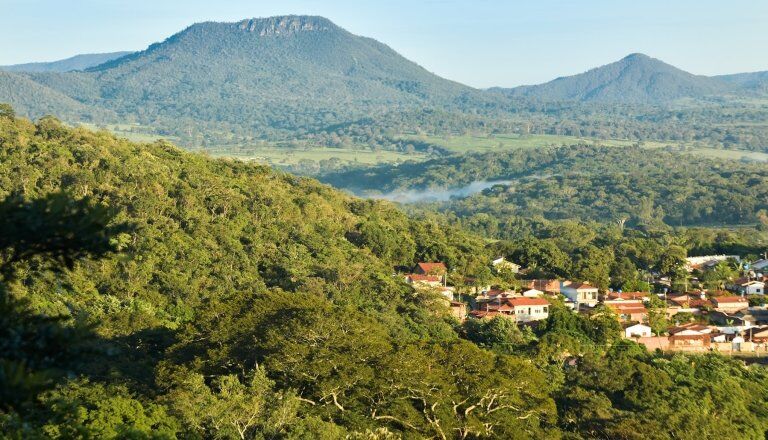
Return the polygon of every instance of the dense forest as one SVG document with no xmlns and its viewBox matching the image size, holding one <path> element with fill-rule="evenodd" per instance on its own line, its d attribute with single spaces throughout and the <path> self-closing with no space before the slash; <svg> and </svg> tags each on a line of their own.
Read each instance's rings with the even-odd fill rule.
<svg viewBox="0 0 768 440">
<path fill-rule="evenodd" d="M 459 325 L 429 294 L 418 294 L 392 274 L 392 266 L 440 260 L 463 275 L 481 275 L 501 245 L 519 252 L 512 241 L 487 246 L 485 240 L 427 217 L 410 218 L 388 203 L 356 199 L 310 179 L 294 177 L 261 166 L 188 154 L 167 143 L 134 144 L 102 132 L 71 129 L 49 116 L 31 124 L 5 106 L 0 107 L 0 390 L 0 430 L 6 438 L 236 438 L 240 439 L 549 438 L 763 438 L 768 428 L 768 370 L 715 355 L 664 355 L 651 353 L 632 342 L 619 340 L 620 327 L 608 309 L 591 316 L 577 315 L 554 303 L 548 320 L 535 331 L 522 331 L 502 319 Z"/>
<path fill-rule="evenodd" d="M 457 198 L 440 206 L 440 210 L 463 218 L 481 214 L 502 220 L 508 216 L 531 217 L 540 216 L 551 220 L 570 219 L 608 223 L 619 221 L 631 225 L 656 223 L 675 226 L 757 224 L 768 220 L 768 171 L 763 164 L 699 158 L 656 149 L 585 146 L 570 146 L 463 155 L 397 165 L 385 165 L 327 173 L 320 178 L 334 186 L 369 195 L 389 195 L 397 200 L 397 195 L 415 191 L 428 195 L 430 191 L 462 187 L 476 181 L 501 182 L 491 188 L 465 198 Z"/>
</svg>

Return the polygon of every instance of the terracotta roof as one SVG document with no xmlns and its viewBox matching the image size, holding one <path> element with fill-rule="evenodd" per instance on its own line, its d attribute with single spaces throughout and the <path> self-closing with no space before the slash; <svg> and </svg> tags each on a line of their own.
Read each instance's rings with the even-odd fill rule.
<svg viewBox="0 0 768 440">
<path fill-rule="evenodd" d="M 616 312 L 622 314 L 643 313 L 647 313 L 647 310 L 645 306 L 641 304 L 608 304 L 607 306 Z"/>
<path fill-rule="evenodd" d="M 580 289 L 597 289 L 596 287 L 591 285 L 591 284 L 584 282 L 575 282 L 566 286 L 567 287 L 572 288 L 577 290 Z"/>
<path fill-rule="evenodd" d="M 553 279 L 534 279 L 527 281 L 527 287 L 543 291 L 560 291 L 560 281 Z"/>
<path fill-rule="evenodd" d="M 486 292 L 487 297 L 488 296 L 495 296 L 493 297 L 500 296 L 510 296 L 508 297 L 514 296 L 514 292 L 512 291 L 497 289 L 492 289 Z"/>
<path fill-rule="evenodd" d="M 549 305 L 549 303 L 546 299 L 542 298 L 516 297 L 516 298 L 508 299 L 507 302 L 515 306 L 530 306 Z"/>
<path fill-rule="evenodd" d="M 439 272 L 444 273 L 448 271 L 444 263 L 440 262 L 421 262 L 416 265 L 424 272 L 427 273 L 435 272 Z"/>
<path fill-rule="evenodd" d="M 713 298 L 713 301 L 719 304 L 722 303 L 748 303 L 748 299 L 738 296 L 722 296 L 724 297 L 719 297 Z"/>
<path fill-rule="evenodd" d="M 611 292 L 606 296 L 611 299 L 623 299 L 627 300 L 636 299 L 640 299 L 645 298 L 650 296 L 650 293 L 646 292 Z"/>
</svg>

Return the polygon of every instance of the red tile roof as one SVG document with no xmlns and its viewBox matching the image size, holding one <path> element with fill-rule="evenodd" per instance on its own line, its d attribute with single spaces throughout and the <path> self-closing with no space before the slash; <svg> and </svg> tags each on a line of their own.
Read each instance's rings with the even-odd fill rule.
<svg viewBox="0 0 768 440">
<path fill-rule="evenodd" d="M 615 311 L 616 313 L 623 314 L 643 313 L 647 313 L 647 310 L 645 306 L 641 304 L 608 304 L 608 307 Z"/>
<path fill-rule="evenodd" d="M 527 288 L 535 289 L 547 292 L 559 292 L 560 288 L 560 281 L 552 279 L 534 279 L 527 282 Z"/>
<path fill-rule="evenodd" d="M 586 282 L 575 282 L 565 286 L 571 288 L 578 290 L 579 289 L 597 289 L 596 287 Z"/>
<path fill-rule="evenodd" d="M 425 273 L 444 273 L 448 271 L 444 263 L 440 262 L 421 262 L 417 264 L 419 269 Z"/>
<path fill-rule="evenodd" d="M 611 292 L 607 295 L 609 299 L 625 299 L 623 300 L 640 299 L 645 298 L 650 296 L 650 293 L 646 292 Z"/>
<path fill-rule="evenodd" d="M 546 299 L 542 298 L 516 297 L 516 298 L 508 299 L 507 302 L 515 306 L 532 306 L 549 305 L 549 303 Z"/>
<path fill-rule="evenodd" d="M 723 303 L 748 303 L 748 299 L 738 296 L 723 296 L 721 297 L 717 297 L 713 298 L 713 301 L 718 304 Z"/>
</svg>

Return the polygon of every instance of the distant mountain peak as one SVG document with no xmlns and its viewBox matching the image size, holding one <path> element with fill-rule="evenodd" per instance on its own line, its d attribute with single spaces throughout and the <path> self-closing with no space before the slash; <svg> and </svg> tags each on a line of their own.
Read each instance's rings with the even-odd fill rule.
<svg viewBox="0 0 768 440">
<path fill-rule="evenodd" d="M 645 54 L 637 52 L 634 53 L 631 53 L 623 58 L 622 60 L 653 60 L 655 59 Z"/>
<path fill-rule="evenodd" d="M 316 16 L 304 16 L 290 15 L 288 16 L 279 16 L 264 18 L 257 18 L 241 20 L 238 24 L 238 29 L 249 32 L 257 33 L 261 36 L 285 36 L 303 32 L 325 32 L 337 29 L 337 27 L 329 20 L 325 18 Z"/>
<path fill-rule="evenodd" d="M 732 85 L 717 79 L 692 74 L 657 59 L 641 53 L 631 53 L 618 61 L 595 68 L 580 74 L 558 78 L 545 84 L 518 87 L 507 92 L 510 96 L 524 96 L 547 101 L 569 101 L 615 103 L 656 104 L 671 102 L 683 98 L 693 98 L 697 99 L 717 95 L 725 95 L 738 92 Z"/>
</svg>

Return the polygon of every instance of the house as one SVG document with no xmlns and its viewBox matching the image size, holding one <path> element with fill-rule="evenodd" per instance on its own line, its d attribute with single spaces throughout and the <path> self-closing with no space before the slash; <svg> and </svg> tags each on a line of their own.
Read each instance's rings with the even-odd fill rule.
<svg viewBox="0 0 768 440">
<path fill-rule="evenodd" d="M 560 293 L 560 280 L 548 279 L 534 279 L 532 280 L 528 280 L 523 282 L 524 288 L 530 289 L 534 289 L 549 293 L 555 294 Z"/>
<path fill-rule="evenodd" d="M 502 256 L 501 257 L 494 259 L 491 264 L 497 272 L 501 272 L 506 271 L 513 273 L 519 273 L 521 266 L 507 260 Z"/>
<path fill-rule="evenodd" d="M 745 316 L 742 311 L 735 314 L 730 314 L 714 310 L 708 314 L 709 321 L 718 326 L 732 328 L 741 328 L 748 327 L 755 324 L 754 323 L 751 316 Z"/>
<path fill-rule="evenodd" d="M 733 259 L 740 262 L 740 257 L 736 255 L 709 255 L 705 256 L 690 257 L 686 258 L 686 268 L 688 272 L 690 272 L 696 269 L 705 269 L 710 268 L 714 266 L 718 263 L 722 261 L 726 261 L 730 259 Z"/>
<path fill-rule="evenodd" d="M 443 263 L 439 262 L 435 262 L 431 263 L 427 262 L 420 262 L 412 269 L 413 275 L 434 276 L 438 277 L 441 284 L 445 286 L 447 279 L 447 268 Z"/>
<path fill-rule="evenodd" d="M 648 325 L 638 323 L 625 328 L 624 332 L 626 338 L 643 337 L 652 337 L 652 331 L 651 327 L 647 326 Z"/>
<path fill-rule="evenodd" d="M 761 281 L 753 280 L 751 281 L 747 281 L 738 285 L 737 286 L 736 290 L 739 294 L 744 295 L 761 295 L 765 294 L 765 282 Z"/>
<path fill-rule="evenodd" d="M 490 300 L 495 300 L 501 298 L 510 298 L 519 296 L 514 291 L 510 290 L 495 289 L 491 289 L 484 293 L 483 297 L 487 298 Z"/>
<path fill-rule="evenodd" d="M 462 322 L 466 319 L 467 313 L 467 307 L 465 303 L 456 301 L 450 301 L 449 306 L 451 315 L 457 319 Z"/>
<path fill-rule="evenodd" d="M 669 330 L 669 350 L 694 351 L 708 351 L 710 347 L 713 335 L 712 330 L 706 326 L 702 326 L 697 324 L 676 327 Z"/>
<path fill-rule="evenodd" d="M 522 292 L 522 296 L 525 297 L 540 297 L 544 295 L 544 292 L 536 289 L 529 289 Z"/>
<path fill-rule="evenodd" d="M 623 301 L 615 301 L 605 302 L 605 305 L 615 312 L 619 320 L 623 322 L 639 322 L 637 323 L 647 322 L 648 318 L 648 311 L 642 301 Z"/>
<path fill-rule="evenodd" d="M 708 351 L 711 344 L 711 336 L 704 334 L 680 334 L 669 336 L 669 350 L 694 351 Z"/>
<path fill-rule="evenodd" d="M 686 294 L 670 296 L 667 297 L 667 301 L 673 305 L 685 309 L 696 309 L 711 308 L 714 306 L 712 301 L 708 300 L 704 291 L 692 294 Z"/>
<path fill-rule="evenodd" d="M 447 268 L 444 263 L 438 262 L 419 262 L 413 270 L 414 274 L 431 275 L 438 275 L 443 276 L 447 274 Z"/>
<path fill-rule="evenodd" d="M 768 343 L 768 326 L 761 326 L 757 327 L 754 327 L 744 330 L 744 338 L 748 341 L 759 343 L 763 344 Z"/>
<path fill-rule="evenodd" d="M 605 299 L 610 300 L 635 300 L 650 301 L 650 292 L 620 292 L 609 292 L 605 297 Z"/>
<path fill-rule="evenodd" d="M 723 296 L 712 298 L 712 302 L 714 306 L 715 310 L 726 313 L 734 313 L 743 310 L 747 309 L 749 306 L 748 300 L 746 298 L 739 296 Z"/>
<path fill-rule="evenodd" d="M 591 307 L 595 306 L 598 301 L 598 288 L 593 286 L 586 282 L 580 282 L 573 283 L 569 281 L 565 281 L 561 283 L 560 289 L 560 293 L 564 295 L 565 297 L 578 304 L 585 304 Z"/>
<path fill-rule="evenodd" d="M 481 319 L 499 315 L 510 318 L 522 323 L 547 319 L 550 304 L 546 299 L 537 298 L 513 297 L 511 298 L 500 298 L 492 300 L 488 300 L 478 303 L 478 309 L 470 313 L 470 316 Z"/>
<path fill-rule="evenodd" d="M 549 303 L 546 299 L 540 298 L 533 298 L 519 297 L 508 300 L 508 302 L 514 309 L 515 320 L 518 322 L 527 322 L 543 320 L 548 318 Z"/>
</svg>

